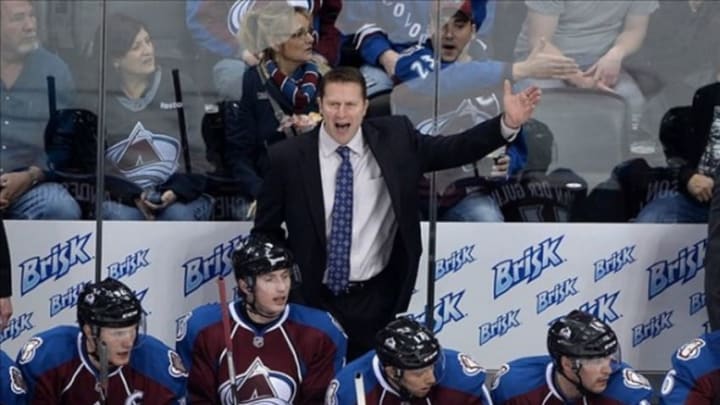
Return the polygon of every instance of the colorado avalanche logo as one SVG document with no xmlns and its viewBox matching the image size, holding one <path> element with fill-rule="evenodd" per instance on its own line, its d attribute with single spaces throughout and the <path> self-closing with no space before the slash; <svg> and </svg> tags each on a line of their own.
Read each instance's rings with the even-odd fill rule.
<svg viewBox="0 0 720 405">
<path fill-rule="evenodd" d="M 106 151 L 106 158 L 114 164 L 115 169 L 121 176 L 143 188 L 147 188 L 164 183 L 178 168 L 180 145 L 178 140 L 169 135 L 157 134 L 145 129 L 141 123 L 137 122 L 127 139 L 112 146 Z"/>
<path fill-rule="evenodd" d="M 464 353 L 458 353 L 458 360 L 461 366 L 464 373 L 469 376 L 473 376 L 485 371 L 483 370 L 485 369 L 470 356 Z"/>
<path fill-rule="evenodd" d="M 256 2 L 258 0 L 236 0 L 234 4 L 231 7 L 228 13 L 227 26 L 229 32 L 234 36 L 236 36 L 240 30 L 240 23 L 244 15 L 255 7 L 257 7 Z M 286 0 L 290 6 L 306 9 L 312 14 L 313 10 L 313 2 L 310 0 Z"/>
<path fill-rule="evenodd" d="M 490 96 L 486 97 L 477 97 L 475 100 L 469 99 L 462 100 L 456 109 L 437 116 L 437 132 L 433 132 L 433 118 L 429 118 L 420 122 L 416 127 L 421 133 L 431 135 L 456 132 L 462 129 L 466 129 L 483 122 L 495 116 L 500 110 L 500 102 L 494 93 Z"/>
<path fill-rule="evenodd" d="M 35 356 L 37 350 L 43 343 L 42 338 L 38 337 L 33 337 L 26 342 L 22 348 L 20 354 L 18 361 L 19 364 L 26 364 L 33 360 Z"/>
<path fill-rule="evenodd" d="M 438 115 L 435 129 L 433 119 L 429 113 L 424 113 L 423 117 L 431 117 L 421 120 L 415 128 L 425 135 L 448 134 L 455 133 L 466 129 L 488 120 L 498 114 L 500 110 L 500 103 L 495 93 L 488 96 L 479 96 L 473 99 L 465 99 L 460 101 L 456 109 Z M 493 164 L 492 157 L 487 157 L 476 164 L 468 164 L 458 167 L 439 171 L 436 175 L 437 190 L 443 195 L 448 186 L 459 180 L 475 177 L 477 171 L 482 167 L 480 175 L 488 175 Z"/>
<path fill-rule="evenodd" d="M 187 330 L 187 326 L 188 321 L 192 315 L 192 312 L 188 312 L 180 317 L 176 320 L 176 341 L 181 341 L 186 336 Z"/>
<path fill-rule="evenodd" d="M 168 371 L 170 375 L 177 378 L 188 378 L 188 373 L 179 355 L 174 351 L 168 349 L 168 356 L 169 364 Z"/>
<path fill-rule="evenodd" d="M 706 344 L 704 340 L 699 338 L 697 338 L 683 345 L 677 352 L 676 357 L 680 360 L 686 361 L 691 360 L 697 358 L 700 354 L 701 350 Z"/>
<path fill-rule="evenodd" d="M 27 387 L 20 370 L 14 366 L 9 366 L 10 382 L 10 388 L 13 393 L 17 395 L 24 395 L 27 391 Z"/>
<path fill-rule="evenodd" d="M 235 393 L 239 404 L 268 405 L 287 405 L 292 404 L 297 391 L 297 385 L 296 381 L 286 374 L 270 369 L 264 365 L 260 358 L 256 358 L 244 373 L 236 376 Z M 222 404 L 227 405 L 234 404 L 232 387 L 230 381 L 226 381 L 220 387 L 219 392 Z"/>
</svg>

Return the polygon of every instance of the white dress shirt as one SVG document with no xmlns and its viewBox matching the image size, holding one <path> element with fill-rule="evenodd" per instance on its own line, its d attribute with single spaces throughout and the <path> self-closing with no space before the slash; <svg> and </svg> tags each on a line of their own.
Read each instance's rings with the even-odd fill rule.
<svg viewBox="0 0 720 405">
<path fill-rule="evenodd" d="M 378 164 L 363 137 L 361 128 L 347 145 L 351 149 L 350 160 L 353 170 L 353 201 L 352 234 L 350 256 L 350 273 L 349 278 L 351 282 L 368 280 L 381 272 L 387 264 L 391 253 L 393 240 L 397 230 L 397 224 L 388 189 Z M 343 158 L 335 151 L 340 145 L 326 132 L 323 123 L 319 133 L 319 157 L 325 217 L 326 238 L 330 237 L 332 220 L 331 215 L 334 202 L 336 174 Z"/>
<path fill-rule="evenodd" d="M 350 160 L 353 171 L 353 203 L 352 232 L 350 256 L 350 270 L 349 281 L 354 282 L 368 280 L 381 272 L 388 263 L 398 226 L 387 186 L 377 161 L 366 143 L 360 128 L 347 145 L 351 149 Z M 336 151 L 340 145 L 326 132 L 324 122 L 319 130 L 319 160 L 324 206 L 326 239 L 330 238 L 332 221 L 331 216 L 334 202 L 336 175 L 343 158 Z M 509 141 L 513 140 L 519 131 L 507 127 L 501 118 L 501 130 L 503 137 Z"/>
</svg>

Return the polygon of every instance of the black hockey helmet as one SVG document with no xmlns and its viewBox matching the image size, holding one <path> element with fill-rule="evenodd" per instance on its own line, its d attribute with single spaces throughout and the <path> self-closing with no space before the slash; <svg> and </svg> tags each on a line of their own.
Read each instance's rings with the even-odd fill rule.
<svg viewBox="0 0 720 405">
<path fill-rule="evenodd" d="M 140 302 L 131 289 L 121 282 L 110 277 L 98 283 L 88 283 L 78 297 L 77 311 L 78 321 L 81 327 L 86 324 L 99 327 L 122 328 L 140 324 L 143 314 L 143 310 Z"/>
<path fill-rule="evenodd" d="M 257 276 L 279 270 L 284 269 L 290 269 L 293 284 L 298 284 L 300 281 L 300 275 L 298 267 L 295 262 L 292 253 L 286 248 L 262 236 L 256 235 L 250 235 L 243 242 L 233 253 L 232 260 L 234 270 L 234 274 L 237 280 L 243 279 L 251 289 Z"/>
<path fill-rule="evenodd" d="M 573 310 L 568 314 L 556 320 L 549 328 L 547 340 L 548 352 L 558 365 L 562 356 L 573 358 L 597 358 L 611 356 L 618 353 L 619 345 L 616 335 L 610 326 L 591 314 L 580 310 Z"/>
<path fill-rule="evenodd" d="M 398 369 L 405 370 L 419 369 L 436 364 L 441 355 L 441 348 L 439 343 L 432 332 L 423 325 L 409 317 L 403 317 L 392 321 L 377 333 L 375 339 L 376 353 L 381 363 L 385 366 L 392 366 Z"/>
</svg>

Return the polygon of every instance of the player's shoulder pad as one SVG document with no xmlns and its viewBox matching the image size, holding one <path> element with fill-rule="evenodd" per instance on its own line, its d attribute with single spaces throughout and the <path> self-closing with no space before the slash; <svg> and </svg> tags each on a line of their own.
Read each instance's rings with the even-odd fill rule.
<svg viewBox="0 0 720 405">
<path fill-rule="evenodd" d="M 648 379 L 625 363 L 620 363 L 620 365 L 614 370 L 609 379 L 605 394 L 624 402 L 635 403 L 642 403 L 643 399 L 649 401 L 652 397 L 652 387 Z"/>
<path fill-rule="evenodd" d="M 309 328 L 317 329 L 323 332 L 327 335 L 338 345 L 347 340 L 347 336 L 344 330 L 340 324 L 330 313 L 326 311 L 297 304 L 289 304 L 288 320 L 295 322 Z"/>
<path fill-rule="evenodd" d="M 32 337 L 23 345 L 18 354 L 16 361 L 17 365 L 27 373 L 31 375 L 39 375 L 46 371 L 54 368 L 70 360 L 78 355 L 78 336 L 81 330 L 76 326 L 57 326 Z"/>
<path fill-rule="evenodd" d="M 373 361 L 376 351 L 372 350 L 351 362 L 340 371 L 330 383 L 326 393 L 326 400 L 325 405 L 342 405 L 348 403 L 354 403 L 355 399 L 355 377 L 359 372 L 363 377 L 364 389 L 366 393 L 371 390 L 377 383 L 373 368 Z"/>
<path fill-rule="evenodd" d="M 720 353 L 717 349 L 720 349 L 720 332 L 713 332 L 691 340 L 681 345 L 673 355 L 671 359 L 672 367 L 680 373 L 693 375 L 696 378 L 714 370 L 720 369 L 720 363 L 716 359 Z"/>
<path fill-rule="evenodd" d="M 483 389 L 486 377 L 486 370 L 474 359 L 469 354 L 450 349 L 443 349 L 443 354 L 445 361 L 445 365 L 444 374 L 440 382 L 441 385 L 460 391 L 471 393 L 479 396 L 483 395 Z"/>
<path fill-rule="evenodd" d="M 494 375 L 492 380 L 491 387 L 493 398 L 505 400 L 515 396 L 532 390 L 546 383 L 545 377 L 548 365 L 553 361 L 547 354 L 541 356 L 533 356 L 518 358 L 502 365 Z"/>
<path fill-rule="evenodd" d="M 445 358 L 446 366 L 446 370 L 456 375 L 461 376 L 463 375 L 481 379 L 484 381 L 486 373 L 485 368 L 480 365 L 471 355 L 451 349 L 443 349 L 443 354 Z"/>
<path fill-rule="evenodd" d="M 132 350 L 131 359 L 131 367 L 161 384 L 167 387 L 173 392 L 182 392 L 188 374 L 181 358 L 175 351 L 171 349 L 158 339 L 149 335 L 141 337 L 136 348 Z"/>
<path fill-rule="evenodd" d="M 217 323 L 222 321 L 222 313 L 219 303 L 201 305 L 193 310 L 182 315 L 176 319 L 176 342 L 187 340 L 192 343 L 195 339 L 204 329 Z"/>
<path fill-rule="evenodd" d="M 685 343 L 678 348 L 673 357 L 673 363 L 678 362 L 685 362 L 692 361 L 696 359 L 701 359 L 714 351 L 712 348 L 720 348 L 720 332 L 713 332 L 693 339 Z"/>
</svg>

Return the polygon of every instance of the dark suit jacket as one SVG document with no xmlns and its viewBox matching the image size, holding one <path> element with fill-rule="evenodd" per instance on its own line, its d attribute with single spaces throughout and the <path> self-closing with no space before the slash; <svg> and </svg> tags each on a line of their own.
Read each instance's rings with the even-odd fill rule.
<svg viewBox="0 0 720 405">
<path fill-rule="evenodd" d="M 2 219 L 0 219 L 0 298 L 8 297 L 11 296 L 11 267 L 8 241 Z"/>
<path fill-rule="evenodd" d="M 457 166 L 477 160 L 506 143 L 501 133 L 499 116 L 454 136 L 428 136 L 420 134 L 405 115 L 366 119 L 362 126 L 363 135 L 380 168 L 389 192 L 398 227 L 388 270 L 392 272 L 384 283 L 388 293 L 396 297 L 395 312 L 406 311 L 415 284 L 420 256 L 422 250 L 418 206 L 418 184 L 423 173 Z M 259 195 L 254 232 L 284 239 L 285 234 L 281 226 L 285 222 L 288 231 L 287 242 L 294 254 L 302 274 L 301 299 L 310 306 L 325 308 L 322 279 L 326 268 L 326 246 L 325 215 L 318 154 L 319 126 L 314 131 L 273 145 L 269 151 L 269 168 Z M 361 194 L 354 198 L 363 198 Z"/>
</svg>

